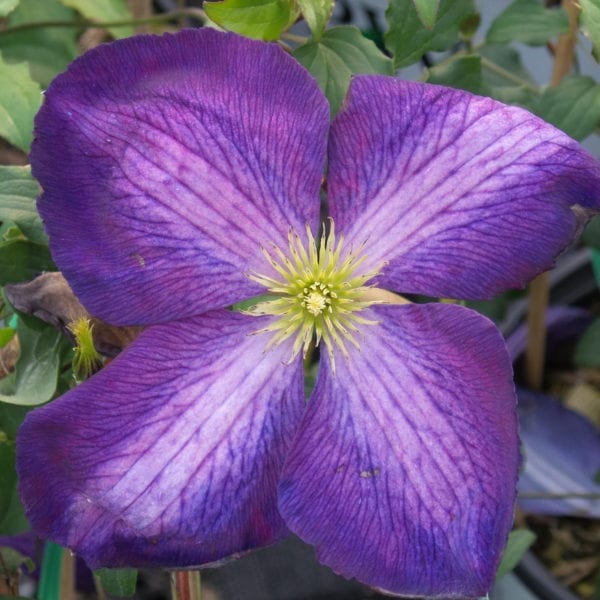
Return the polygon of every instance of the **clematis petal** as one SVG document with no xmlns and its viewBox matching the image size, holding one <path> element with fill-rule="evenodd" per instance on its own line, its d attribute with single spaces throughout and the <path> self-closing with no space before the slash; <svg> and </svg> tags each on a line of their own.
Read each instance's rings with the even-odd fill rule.
<svg viewBox="0 0 600 600">
<path fill-rule="evenodd" d="M 55 402 L 29 414 L 19 432 L 17 458 L 21 497 L 33 527 L 39 534 L 74 549 L 91 566 L 188 566 L 212 562 L 277 540 L 287 532 L 276 508 L 276 486 L 283 459 L 304 409 L 301 363 L 284 365 L 292 350 L 286 342 L 264 354 L 265 334 L 247 335 L 256 330 L 258 319 L 227 311 L 216 311 L 190 320 L 150 327 L 105 369 Z"/>
<path fill-rule="evenodd" d="M 49 235 L 53 257 L 81 301 L 92 314 L 114 324 L 145 324 L 170 321 L 228 305 L 261 292 L 260 286 L 246 277 L 264 262 L 259 245 L 271 242 L 285 248 L 290 225 L 302 233 L 307 223 L 316 229 L 319 217 L 319 191 L 324 163 L 329 111 L 326 100 L 309 74 L 280 48 L 212 30 L 187 30 L 174 35 L 136 37 L 102 46 L 85 54 L 51 84 L 37 119 L 31 157 L 33 172 L 45 190 L 38 204 Z"/>
<path fill-rule="evenodd" d="M 556 398 L 524 390 L 519 390 L 519 419 L 521 436 L 524 449 L 524 468 L 519 479 L 519 504 L 523 511 L 539 514 L 564 515 L 591 518 L 600 518 L 600 503 L 594 495 L 600 493 L 600 484 L 597 479 L 600 465 L 600 434 L 592 422 L 564 405 Z"/>
<path fill-rule="evenodd" d="M 388 261 L 376 283 L 384 288 L 433 296 L 477 299 L 490 298 L 506 288 L 521 287 L 534 276 L 552 266 L 554 258 L 566 247 L 586 213 L 580 209 L 600 209 L 600 165 L 569 137 L 523 109 L 505 106 L 494 100 L 438 86 L 374 76 L 358 76 L 353 80 L 346 102 L 332 125 L 329 159 L 328 189 L 331 214 L 339 231 L 356 247 L 367 239 L 365 271 Z"/>
<path fill-rule="evenodd" d="M 349 360 L 336 359 L 336 371 L 333 375 L 326 355 L 304 419 L 285 462 L 279 489 L 279 510 L 291 530 L 316 547 L 317 558 L 341 574 L 395 594 L 450 598 L 479 597 L 488 592 L 512 522 L 519 458 L 512 366 L 499 333 L 488 320 L 470 310 L 454 305 L 431 304 L 373 307 L 371 317 L 379 319 L 379 325 L 364 328 L 360 352 L 351 347 Z"/>
</svg>

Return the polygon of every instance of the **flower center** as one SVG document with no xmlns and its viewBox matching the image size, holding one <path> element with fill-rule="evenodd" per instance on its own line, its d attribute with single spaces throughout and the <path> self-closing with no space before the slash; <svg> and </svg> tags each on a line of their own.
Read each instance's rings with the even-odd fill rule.
<svg viewBox="0 0 600 600">
<path fill-rule="evenodd" d="M 363 263 L 365 256 L 351 250 L 344 252 L 344 240 L 342 235 L 336 240 L 334 224 L 332 220 L 328 236 L 323 235 L 318 246 L 309 227 L 306 228 L 308 242 L 306 246 L 298 234 L 291 229 L 288 235 L 288 252 L 274 246 L 269 250 L 262 248 L 263 253 L 277 275 L 250 274 L 250 278 L 264 286 L 275 299 L 261 302 L 247 311 L 251 315 L 270 315 L 276 317 L 262 332 L 275 332 L 267 345 L 267 349 L 293 336 L 294 340 L 291 361 L 302 351 L 305 356 L 313 340 L 317 346 L 322 340 L 334 365 L 334 349 L 338 348 L 344 356 L 348 355 L 346 344 L 350 343 L 358 348 L 357 334 L 361 325 L 373 325 L 378 322 L 365 318 L 357 313 L 378 301 L 365 299 L 365 291 L 372 289 L 364 284 L 378 274 L 378 270 L 357 274 L 358 267 Z"/>
</svg>

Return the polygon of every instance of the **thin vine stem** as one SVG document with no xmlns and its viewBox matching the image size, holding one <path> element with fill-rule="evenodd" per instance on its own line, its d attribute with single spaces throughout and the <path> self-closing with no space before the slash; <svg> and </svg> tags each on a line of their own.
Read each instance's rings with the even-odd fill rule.
<svg viewBox="0 0 600 600">
<path fill-rule="evenodd" d="M 509 81 L 536 93 L 540 92 L 539 88 L 530 82 L 515 75 L 510 72 L 499 65 L 483 56 L 481 56 L 481 63 L 483 67 Z"/>
<path fill-rule="evenodd" d="M 528 387 L 534 390 L 538 390 L 542 387 L 546 348 L 546 314 L 549 302 L 550 285 L 547 271 L 538 276 L 529 285 L 529 304 L 527 318 L 528 332 L 525 356 L 525 376 Z M 569 17 L 569 31 L 560 37 L 557 44 L 551 82 L 552 87 L 558 86 L 562 80 L 571 70 L 575 56 L 575 46 L 577 41 L 579 6 L 574 0 L 563 0 L 562 4 Z"/>
<path fill-rule="evenodd" d="M 181 571 L 171 571 L 170 574 L 172 600 L 201 600 L 202 596 L 201 587 L 201 578 L 199 570 L 183 570 Z"/>
<path fill-rule="evenodd" d="M 600 493 L 596 492 L 571 492 L 557 493 L 547 492 L 549 493 L 541 492 L 526 492 L 518 494 L 520 499 L 572 499 L 600 499 Z"/>
<path fill-rule="evenodd" d="M 76 19 L 68 20 L 62 20 L 40 21 L 25 23 L 0 29 L 0 35 L 2 35 L 34 29 L 47 28 L 85 28 L 89 27 L 100 28 L 105 28 L 133 26 L 156 23 L 166 22 L 184 17 L 194 17 L 203 21 L 207 20 L 206 13 L 201 9 L 191 7 L 142 18 L 132 19 L 124 19 L 108 21 L 97 21 L 81 17 Z"/>
<path fill-rule="evenodd" d="M 481 65 L 485 68 L 510 82 L 523 87 L 537 94 L 540 94 L 540 89 L 535 85 L 529 81 L 518 76 L 505 69 L 491 60 L 481 55 L 480 54 Z M 441 61 L 435 65 L 437 67 L 450 64 L 460 58 L 468 56 L 470 53 L 465 50 L 460 50 L 449 57 Z M 481 48 L 481 44 L 473 48 L 473 52 L 477 52 Z"/>
</svg>

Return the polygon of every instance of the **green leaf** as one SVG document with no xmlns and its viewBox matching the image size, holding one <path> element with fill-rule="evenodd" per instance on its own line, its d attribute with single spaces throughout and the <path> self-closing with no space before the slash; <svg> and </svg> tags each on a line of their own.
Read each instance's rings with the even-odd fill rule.
<svg viewBox="0 0 600 600">
<path fill-rule="evenodd" d="M 0 518 L 0 535 L 16 535 L 27 531 L 31 529 L 29 522 L 25 514 L 24 509 L 20 501 L 17 491 L 17 486 L 15 486 L 12 491 L 12 496 L 11 503 L 4 517 L 5 518 Z"/>
<path fill-rule="evenodd" d="M 466 90 L 475 93 L 480 94 L 484 93 L 481 65 L 481 58 L 476 55 L 470 55 L 447 62 L 428 69 L 427 74 L 427 82 L 433 83 Z"/>
<path fill-rule="evenodd" d="M 521 529 L 512 531 L 509 535 L 507 545 L 504 551 L 496 576 L 496 581 L 511 571 L 519 562 L 525 553 L 535 541 L 536 536 L 532 531 Z"/>
<path fill-rule="evenodd" d="M 585 34 L 591 40 L 593 48 L 592 53 L 596 60 L 600 62 L 600 0 L 579 0 L 581 10 L 579 22 L 582 29 Z"/>
<path fill-rule="evenodd" d="M 0 55 L 0 80 L 2 84 L 0 88 L 0 136 L 25 152 L 29 150 L 33 137 L 33 119 L 41 104 L 42 100 L 41 90 L 38 84 L 32 80 L 27 64 L 7 64 Z"/>
<path fill-rule="evenodd" d="M 432 29 L 435 23 L 437 13 L 439 6 L 439 0 L 413 0 L 417 13 L 422 24 L 428 29 Z"/>
<path fill-rule="evenodd" d="M 334 0 L 297 0 L 297 4 L 312 33 L 313 37 L 317 41 L 321 39 L 323 33 L 326 25 L 330 18 L 334 5 Z"/>
<path fill-rule="evenodd" d="M 0 0 L 0 17 L 5 17 L 15 9 L 19 3 L 20 0 Z"/>
<path fill-rule="evenodd" d="M 277 40 L 283 31 L 293 23 L 296 15 L 293 0 L 222 0 L 218 2 L 205 2 L 203 8 L 210 19 L 223 28 L 253 38 L 267 40 Z"/>
<path fill-rule="evenodd" d="M 105 593 L 120 597 L 128 597 L 135 594 L 137 581 L 137 570 L 133 569 L 113 569 L 102 568 L 93 572 L 100 580 L 103 589 Z"/>
<path fill-rule="evenodd" d="M 599 215 L 592 218 L 588 223 L 584 230 L 582 236 L 582 240 L 585 245 L 593 248 L 600 249 L 600 215 Z"/>
<path fill-rule="evenodd" d="M 0 535 L 13 535 L 29 529 L 29 525 L 24 513 L 23 508 L 18 497 L 17 486 L 17 477 L 15 465 L 15 447 L 14 442 L 10 443 L 0 442 Z"/>
<path fill-rule="evenodd" d="M 573 360 L 577 367 L 586 367 L 595 368 L 600 367 L 600 318 L 596 318 L 586 330 L 580 339 L 576 347 Z"/>
<path fill-rule="evenodd" d="M 56 270 L 48 248 L 46 245 L 34 243 L 27 240 L 18 239 L 0 242 L 0 285 L 4 285 L 8 283 L 14 283 L 32 279 L 41 272 Z"/>
<path fill-rule="evenodd" d="M 36 197 L 39 191 L 37 182 L 33 179 L 29 166 L 0 166 L 0 222 L 11 221 L 15 223 L 29 240 L 41 244 L 47 244 L 47 238 L 40 218 L 36 209 Z"/>
<path fill-rule="evenodd" d="M 15 335 L 15 330 L 10 327 L 0 327 L 0 348 L 5 347 Z"/>
<path fill-rule="evenodd" d="M 581 140 L 593 133 L 600 124 L 600 86 L 592 78 L 574 75 L 563 79 L 559 86 L 547 88 L 541 96 L 535 108 L 535 112 L 544 119 L 564 131 L 576 140 Z"/>
<path fill-rule="evenodd" d="M 339 26 L 326 30 L 320 42 L 312 41 L 297 48 L 293 53 L 294 57 L 315 77 L 330 103 L 332 116 L 337 112 L 346 94 L 352 74 L 365 73 L 393 74 L 391 60 L 382 53 L 373 42 L 364 37 L 358 28 L 351 26 Z"/>
<path fill-rule="evenodd" d="M 462 24 L 471 20 L 477 12 L 473 0 L 440 0 L 436 23 L 432 29 L 425 29 L 423 25 L 412 0 L 391 0 L 386 15 L 390 27 L 385 36 L 386 47 L 393 55 L 395 68 L 407 66 L 416 62 L 428 51 L 443 51 L 449 49 L 459 40 Z"/>
<path fill-rule="evenodd" d="M 133 17 L 124 0 L 60 0 L 62 4 L 77 11 L 87 18 L 95 21 L 102 22 L 125 20 L 131 20 Z M 107 28 L 113 37 L 118 38 L 128 37 L 134 34 L 133 24 L 124 26 L 110 27 Z"/>
<path fill-rule="evenodd" d="M 15 440 L 18 430 L 25 416 L 31 409 L 27 407 L 3 403 L 0 402 L 0 436 L 5 437 L 11 441 Z M 9 378 L 0 379 L 0 394 L 11 389 L 11 384 L 6 381 Z"/>
<path fill-rule="evenodd" d="M 53 397 L 57 384 L 62 355 L 65 351 L 67 344 L 59 330 L 36 319 L 27 319 L 28 325 L 22 317 L 17 324 L 17 333 L 20 344 L 20 353 L 16 365 L 14 374 L 10 379 L 12 386 L 10 393 L 0 394 L 0 402 L 30 406 L 37 405 L 47 402 Z"/>
<path fill-rule="evenodd" d="M 32 573 L 35 569 L 35 565 L 32 560 L 14 549 L 6 546 L 0 546 L 0 554 L 1 558 L 0 563 L 0 575 L 7 575 L 19 572 L 22 566 L 25 565 L 26 573 Z"/>
<path fill-rule="evenodd" d="M 12 500 L 12 495 L 17 481 L 17 477 L 15 469 L 15 449 L 14 444 L 0 442 L 0 521 L 8 510 Z"/>
<path fill-rule="evenodd" d="M 482 59 L 482 68 L 483 82 L 486 89 L 486 94 L 507 104 L 519 105 L 532 110 L 534 105 L 538 100 L 539 92 L 531 76 L 522 63 L 520 53 L 509 45 L 503 44 L 487 44 L 479 49 Z"/>
<path fill-rule="evenodd" d="M 479 52 L 485 60 L 482 66 L 484 79 L 487 84 L 491 86 L 511 86 L 515 85 L 515 79 L 519 79 L 528 84 L 534 86 L 535 83 L 531 75 L 524 66 L 522 62 L 520 53 L 511 46 L 504 44 L 486 44 L 479 49 Z M 494 71 L 493 67 L 497 67 L 507 73 L 507 76 L 502 75 L 498 69 Z M 510 77 L 513 79 L 506 79 Z"/>
<path fill-rule="evenodd" d="M 78 54 L 77 39 L 78 31 L 75 27 L 57 28 L 59 27 L 39 28 L 12 32 L 0 31 L 0 50 L 5 60 L 12 62 L 28 61 L 32 78 L 44 87 L 60 72 L 65 70 L 67 66 Z M 12 27 L 36 22 L 74 20 L 76 15 L 72 10 L 66 8 L 55 0 L 21 0 L 18 6 L 9 16 L 7 26 Z"/>
<path fill-rule="evenodd" d="M 562 8 L 546 9 L 536 0 L 516 0 L 493 21 L 486 35 L 486 42 L 491 43 L 504 43 L 516 41 L 531 45 L 544 45 L 552 38 L 567 32 L 569 28 L 568 16 Z"/>
</svg>

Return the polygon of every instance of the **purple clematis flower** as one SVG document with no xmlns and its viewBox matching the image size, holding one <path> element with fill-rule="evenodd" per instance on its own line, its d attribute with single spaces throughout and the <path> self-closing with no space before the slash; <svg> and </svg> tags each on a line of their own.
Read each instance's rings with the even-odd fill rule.
<svg viewBox="0 0 600 600">
<path fill-rule="evenodd" d="M 341 110 L 330 127 L 327 101 L 309 74 L 277 46 L 206 30 L 128 39 L 88 52 L 51 84 L 37 120 L 31 165 L 44 190 L 39 202 L 56 262 L 89 312 L 112 323 L 148 326 L 136 341 L 105 369 L 55 402 L 29 414 L 19 434 L 18 463 L 22 499 L 35 530 L 77 551 L 92 566 L 200 566 L 274 542 L 291 530 L 316 547 L 318 558 L 339 573 L 392 593 L 445 597 L 481 597 L 490 587 L 512 520 L 519 455 L 511 363 L 499 333 L 487 319 L 457 304 L 409 304 L 380 289 L 445 297 L 487 298 L 509 287 L 520 286 L 551 265 L 575 234 L 586 209 L 600 208 L 600 167 L 576 142 L 526 111 L 460 91 L 381 76 L 356 76 Z M 315 338 L 321 340 L 321 363 L 316 386 L 307 404 L 303 398 L 303 356 Z M 319 194 L 326 157 L 330 233 L 315 243 L 321 219 Z M 274 296 L 245 313 L 227 310 L 232 303 L 269 292 Z"/>
</svg>

